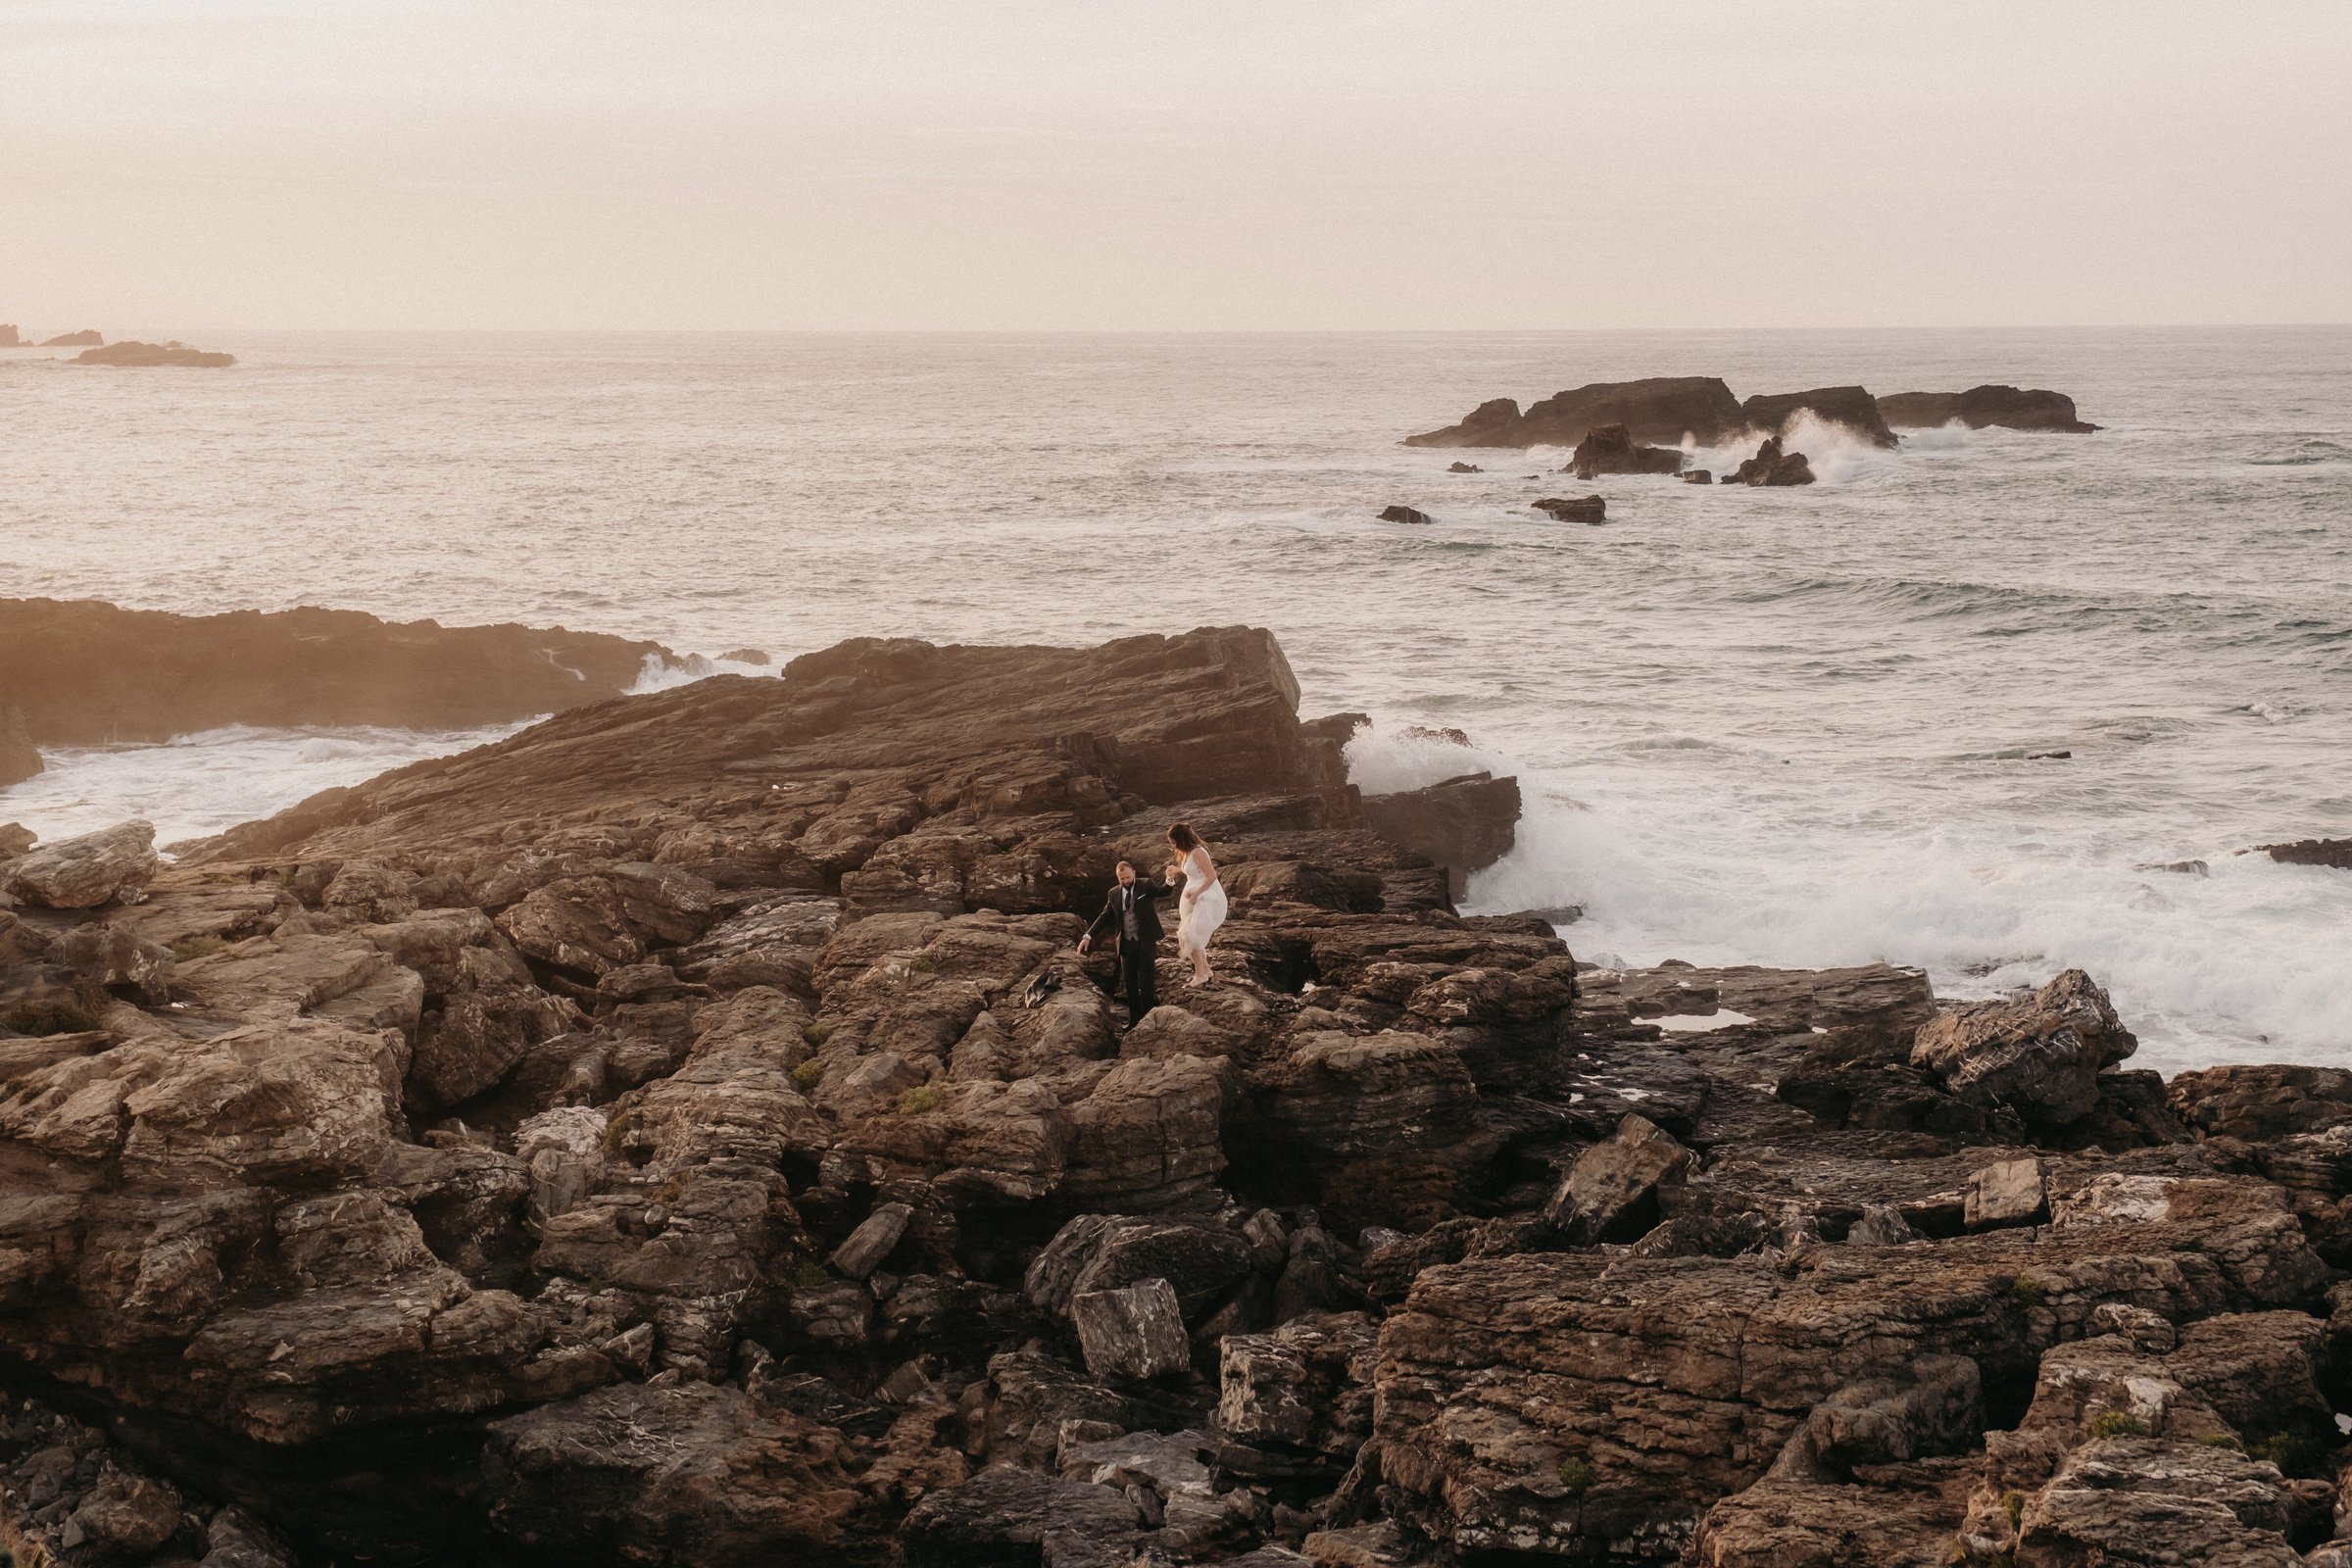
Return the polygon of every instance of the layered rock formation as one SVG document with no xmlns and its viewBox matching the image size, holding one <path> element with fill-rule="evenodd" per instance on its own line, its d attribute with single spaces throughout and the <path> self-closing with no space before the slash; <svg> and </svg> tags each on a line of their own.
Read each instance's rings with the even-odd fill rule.
<svg viewBox="0 0 2352 1568">
<path fill-rule="evenodd" d="M 1527 447 L 1537 445 L 1575 446 L 1593 430 L 1608 425 L 1624 425 L 1636 441 L 1676 445 L 1689 438 L 1708 445 L 1742 426 L 1741 409 L 1724 382 L 1715 377 L 1661 377 L 1628 382 L 1592 383 L 1533 403 L 1523 413 L 1514 399 L 1495 399 L 1482 405 L 1457 424 L 1406 438 L 1405 445 L 1428 447 Z"/>
<path fill-rule="evenodd" d="M 2079 418 L 2073 399 L 2046 389 L 2024 390 L 2006 384 L 1985 384 L 1958 393 L 1906 392 L 1880 398 L 1877 404 L 1887 424 L 1898 427 L 1933 427 L 1958 421 L 1972 428 L 1997 427 L 2031 431 L 2091 433 L 2100 427 Z"/>
<path fill-rule="evenodd" d="M 110 345 L 86 349 L 69 364 L 127 368 L 227 368 L 235 363 L 232 354 L 198 350 L 176 341 L 156 344 L 133 340 L 122 340 Z"/>
<path fill-rule="evenodd" d="M 408 728 L 468 728 L 544 713 L 615 697 L 641 677 L 648 659 L 675 660 L 662 645 L 597 634 L 515 626 L 445 627 L 429 620 L 394 624 L 359 612 L 314 609 L 194 616 L 125 610 L 95 601 L 0 600 L 0 666 L 9 672 L 7 703 L 22 712 L 28 741 L 53 747 L 158 741 L 220 726 L 371 725 Z"/>
<path fill-rule="evenodd" d="M 137 824 L 0 864 L 0 1359 L 20 1396 L 0 1422 L 0 1532 L 21 1561 L 269 1568 L 352 1557 L 394 1563 L 1409 1566 L 1510 1561 L 1740 1564 L 2285 1562 L 2328 1537 L 2352 1310 L 2352 1074 L 2230 1067 L 2162 1084 L 2096 985 L 2068 973 L 2032 998 L 1942 1008 L 1914 970 L 1584 969 L 1541 917 L 1456 914 L 1448 871 L 1507 850 L 1516 784 L 1475 775 L 1367 801 L 1344 777 L 1350 714 L 1302 725 L 1295 680 L 1270 636 L 1239 627 L 1063 651 L 856 640 L 785 667 L 573 710 L 504 742 L 329 793 L 158 865 Z M 1161 1006 L 1129 1032 L 1110 958 L 1074 952 L 1121 856 L 1153 866 L 1179 813 L 1208 837 L 1233 898 L 1212 986 L 1187 991 L 1166 955 Z"/>
</svg>

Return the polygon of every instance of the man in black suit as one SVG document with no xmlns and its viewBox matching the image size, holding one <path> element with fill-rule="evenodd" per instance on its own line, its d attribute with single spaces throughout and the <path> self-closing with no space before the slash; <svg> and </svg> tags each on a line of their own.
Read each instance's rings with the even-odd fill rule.
<svg viewBox="0 0 2352 1568">
<path fill-rule="evenodd" d="M 1164 932 L 1153 901 L 1171 891 L 1173 887 L 1149 884 L 1139 879 L 1132 863 L 1121 859 L 1116 866 L 1117 880 L 1109 893 L 1103 908 L 1077 945 L 1080 955 L 1088 953 L 1098 936 L 1108 930 L 1117 938 L 1131 1029 L 1156 1004 L 1156 950 Z"/>
</svg>

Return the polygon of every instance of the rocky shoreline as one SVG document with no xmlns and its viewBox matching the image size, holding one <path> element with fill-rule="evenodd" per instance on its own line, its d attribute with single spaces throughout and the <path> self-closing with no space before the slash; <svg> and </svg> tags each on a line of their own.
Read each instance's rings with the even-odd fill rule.
<svg viewBox="0 0 2352 1568">
<path fill-rule="evenodd" d="M 1540 915 L 1461 916 L 1461 878 L 1511 848 L 1518 785 L 1480 774 L 1366 799 L 1346 778 L 1352 714 L 1301 721 L 1297 684 L 1270 634 L 1236 627 L 1071 650 L 853 640 L 785 668 L 577 707 L 496 745 L 400 769 L 158 860 L 139 823 L 57 846 L 0 841 L 0 1544 L 21 1563 L 941 1564 L 1734 1565 L 2352 1563 L 2333 1520 L 2352 1377 L 2352 1072 L 2293 1066 L 2131 1071 L 2132 1034 L 2091 978 L 2069 971 L 2030 998 L 1945 1006 L 1913 970 L 1589 969 Z M 1183 990 L 1130 1032 L 1108 958 L 1073 950 L 1121 855 L 1150 867 L 1179 814 L 1217 849 L 1233 903 L 1211 987 Z"/>
</svg>

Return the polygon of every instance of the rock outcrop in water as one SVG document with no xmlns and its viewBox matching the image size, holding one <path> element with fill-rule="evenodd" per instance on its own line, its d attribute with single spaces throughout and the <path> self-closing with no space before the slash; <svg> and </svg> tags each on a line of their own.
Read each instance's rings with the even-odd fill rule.
<svg viewBox="0 0 2352 1568">
<path fill-rule="evenodd" d="M 0 708 L 0 789 L 41 774 L 45 767 L 44 760 L 31 738 L 21 708 L 12 702 Z"/>
<path fill-rule="evenodd" d="M 1735 482 L 1751 486 L 1800 486 L 1815 483 L 1815 478 L 1805 454 L 1784 452 L 1782 439 L 1778 435 L 1765 438 L 1752 457 L 1742 461 L 1726 482 Z"/>
<path fill-rule="evenodd" d="M 1740 1564 L 2289 1562 L 2331 1533 L 2352 1257 L 2352 1073 L 2225 1067 L 2161 1083 L 2095 984 L 2068 974 L 2034 998 L 1942 1009 L 1913 970 L 1582 969 L 1541 917 L 1457 915 L 1448 876 L 1509 847 L 1516 784 L 1475 776 L 1366 801 L 1342 773 L 1351 715 L 1301 725 L 1289 666 L 1265 632 L 1227 628 L 1067 651 L 855 640 L 785 668 L 575 709 L 504 742 L 326 794 L 153 868 L 136 828 L 31 868 L 109 867 L 58 906 L 0 908 L 0 1353 L 19 1397 L 0 1422 L 0 1534 L 69 1564 L 491 1563 L 1402 1566 L 1510 1561 Z M 1234 901 L 1211 987 L 1184 990 L 1127 1033 L 1109 959 L 1073 951 L 1121 856 L 1152 867 L 1176 814 L 1209 837 Z"/>
<path fill-rule="evenodd" d="M 2313 865 L 2352 870 L 2352 839 L 2309 839 L 2298 841 L 2261 846 L 2259 850 L 2279 863 Z"/>
<path fill-rule="evenodd" d="M 125 368 L 227 368 L 235 363 L 233 356 L 225 353 L 194 349 L 177 341 L 156 344 L 133 340 L 122 340 L 110 345 L 90 348 L 75 357 L 70 364 Z"/>
<path fill-rule="evenodd" d="M 1535 445 L 1575 446 L 1598 427 L 1625 425 L 1633 440 L 1673 445 L 1689 438 L 1709 444 L 1742 427 L 1742 411 L 1723 381 L 1713 377 L 1663 377 L 1629 382 L 1593 383 L 1534 403 L 1522 413 L 1514 399 L 1496 399 L 1484 404 L 1455 425 L 1406 438 L 1405 445 L 1427 447 L 1527 447 Z"/>
<path fill-rule="evenodd" d="M 2072 398 L 2046 389 L 2022 390 L 2010 385 L 1985 384 L 1958 393 L 1903 393 L 1879 398 L 1878 407 L 1889 425 L 1900 427 L 1935 427 L 1957 421 L 1973 428 L 1996 427 L 2030 431 L 2091 433 L 2100 427 L 2079 418 Z"/>
<path fill-rule="evenodd" d="M 1847 428 L 1878 447 L 1892 448 L 1899 442 L 1893 427 L 1935 427 L 1957 419 L 1969 425 L 2085 433 L 2099 428 L 2077 418 L 2073 400 L 2055 392 L 1987 384 L 1960 393 L 1908 393 L 1877 398 L 1861 386 L 1825 387 L 1789 394 L 1756 395 L 1739 403 L 1722 380 L 1710 377 L 1670 377 L 1619 383 L 1595 383 L 1536 403 L 1522 412 L 1515 399 L 1499 398 L 1483 404 L 1454 425 L 1405 438 L 1405 445 L 1427 447 L 1485 447 L 1574 446 L 1602 425 L 1624 424 L 1634 441 L 1675 446 L 1690 438 L 1702 446 L 1719 444 L 1751 429 L 1760 436 L 1787 435 L 1799 413 Z"/>
<path fill-rule="evenodd" d="M 1824 423 L 1843 426 L 1878 447 L 1891 449 L 1899 443 L 1883 415 L 1879 401 L 1862 386 L 1839 386 L 1788 394 L 1750 396 L 1740 405 L 1748 427 L 1765 434 L 1787 436 L 1796 416 L 1807 414 Z"/>
<path fill-rule="evenodd" d="M 104 345 L 104 338 L 94 329 L 81 329 L 58 335 L 42 342 L 41 347 L 96 347 Z"/>
<path fill-rule="evenodd" d="M 1686 460 L 1680 449 L 1638 444 L 1624 424 L 1609 424 L 1591 430 L 1575 447 L 1568 468 L 1578 479 L 1588 482 L 1600 475 L 1627 474 L 1679 474 Z"/>
<path fill-rule="evenodd" d="M 597 634 L 516 626 L 444 627 L 433 621 L 387 622 L 363 612 L 315 609 L 194 616 L 121 609 L 99 601 L 0 600 L 0 668 L 8 672 L 7 702 L 22 710 L 30 742 L 51 747 L 164 740 L 225 725 L 466 728 L 527 717 L 617 696 L 641 677 L 647 660 L 675 661 L 662 645 Z"/>
<path fill-rule="evenodd" d="M 31 346 L 28 341 L 21 336 L 18 325 L 14 323 L 0 323 L 0 348 L 7 348 Z"/>
</svg>

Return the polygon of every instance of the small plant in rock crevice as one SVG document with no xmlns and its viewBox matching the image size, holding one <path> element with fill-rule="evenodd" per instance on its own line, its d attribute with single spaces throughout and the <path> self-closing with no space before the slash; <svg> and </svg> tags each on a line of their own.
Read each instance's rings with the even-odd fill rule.
<svg viewBox="0 0 2352 1568">
<path fill-rule="evenodd" d="M 901 1097 L 898 1107 L 902 1114 L 922 1114 L 937 1108 L 942 1102 L 941 1092 L 937 1089 L 927 1085 L 906 1090 Z"/>
<path fill-rule="evenodd" d="M 2147 1435 L 2147 1428 L 2139 1419 L 2126 1411 L 2110 1410 L 2102 1413 L 2093 1420 L 2090 1431 L 2093 1438 L 2102 1440 L 2123 1437 L 2142 1437 Z"/>
<path fill-rule="evenodd" d="M 802 1036 L 805 1042 L 812 1047 L 820 1048 L 830 1039 L 834 1027 L 829 1023 L 820 1020 L 808 1022 L 802 1029 Z"/>
<path fill-rule="evenodd" d="M 1595 1472 L 1590 1461 L 1581 1456 L 1571 1455 L 1559 1461 L 1557 1476 L 1560 1483 L 1572 1495 L 1581 1495 L 1591 1488 L 1596 1478 Z"/>
<path fill-rule="evenodd" d="M 93 1010 L 77 1000 L 55 998 L 24 1001 L 0 1016 L 0 1025 L 20 1035 L 48 1036 L 93 1031 L 99 1027 L 99 1021 Z"/>
<path fill-rule="evenodd" d="M 231 944 L 224 938 L 215 935 L 194 935 L 171 944 L 170 950 L 176 960 L 191 961 L 225 951 Z"/>
<path fill-rule="evenodd" d="M 2000 1502 L 2014 1533 L 2020 1526 L 2026 1499 L 2024 1494 L 2020 1491 L 2013 1489 L 2003 1493 Z"/>
<path fill-rule="evenodd" d="M 793 1282 L 796 1288 L 808 1289 L 823 1286 L 829 1282 L 830 1277 L 825 1269 L 813 1260 L 804 1260 L 794 1267 Z"/>
<path fill-rule="evenodd" d="M 798 1064 L 793 1070 L 793 1079 L 797 1087 L 805 1092 L 813 1089 L 821 1079 L 824 1069 L 822 1061 L 811 1056 Z"/>
<path fill-rule="evenodd" d="M 2039 1282 L 2028 1276 L 2020 1275 L 2013 1280 L 2010 1289 L 2010 1295 L 2016 1301 L 2029 1306 L 2039 1304 L 2046 1294 L 2045 1289 Z"/>
</svg>

